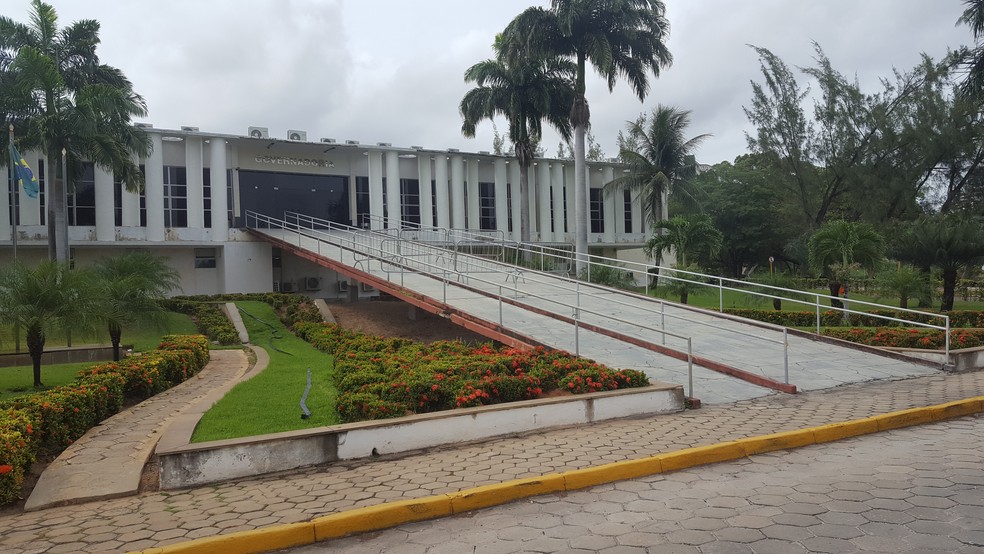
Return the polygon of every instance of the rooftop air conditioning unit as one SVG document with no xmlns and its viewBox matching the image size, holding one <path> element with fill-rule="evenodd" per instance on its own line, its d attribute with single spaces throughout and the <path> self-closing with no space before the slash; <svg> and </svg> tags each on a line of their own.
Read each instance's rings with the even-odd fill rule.
<svg viewBox="0 0 984 554">
<path fill-rule="evenodd" d="M 280 284 L 281 292 L 289 293 L 296 291 L 296 286 L 294 282 L 289 281 L 285 281 Z"/>
<path fill-rule="evenodd" d="M 299 130 L 287 130 L 287 139 L 293 141 L 307 141 L 307 132 Z"/>
<path fill-rule="evenodd" d="M 195 126 L 181 126 L 181 130 L 187 132 L 198 132 L 200 131 L 199 127 Z"/>
<path fill-rule="evenodd" d="M 341 280 L 337 282 L 338 287 L 338 291 L 344 293 L 344 292 L 348 292 L 349 288 L 349 284 L 348 281 L 342 280 Z"/>
<path fill-rule="evenodd" d="M 391 147 L 392 145 L 392 143 L 384 142 L 379 142 L 378 141 L 377 146 L 386 147 Z"/>
<path fill-rule="evenodd" d="M 346 139 L 345 144 L 350 145 L 358 145 L 360 144 L 358 140 L 347 140 Z"/>
<path fill-rule="evenodd" d="M 138 128 L 153 128 L 153 124 L 151 123 L 141 122 L 138 122 L 134 123 L 134 126 Z"/>
<path fill-rule="evenodd" d="M 322 138 L 321 137 L 320 142 L 330 144 L 336 144 L 336 139 L 332 138 Z"/>
<path fill-rule="evenodd" d="M 490 151 L 479 151 L 478 153 L 481 155 L 490 155 Z"/>
<path fill-rule="evenodd" d="M 308 277 L 304 279 L 305 290 L 310 291 L 317 291 L 321 289 L 321 282 L 320 278 L 316 277 Z"/>
<path fill-rule="evenodd" d="M 415 150 L 422 150 L 423 148 L 423 146 L 416 145 L 412 145 L 411 148 Z"/>
<path fill-rule="evenodd" d="M 458 153 L 459 151 L 459 149 L 455 148 L 449 148 L 448 147 L 447 152 L 454 153 Z"/>
<path fill-rule="evenodd" d="M 269 138 L 269 129 L 265 127 L 254 127 L 250 126 L 252 127 L 248 127 L 248 136 L 252 138 L 260 139 L 264 139 Z"/>
</svg>

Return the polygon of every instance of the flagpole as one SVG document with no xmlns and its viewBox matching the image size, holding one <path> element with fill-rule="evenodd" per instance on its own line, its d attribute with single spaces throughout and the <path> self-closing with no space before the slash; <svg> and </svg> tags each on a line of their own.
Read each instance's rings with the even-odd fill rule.
<svg viewBox="0 0 984 554">
<path fill-rule="evenodd" d="M 13 254 L 13 260 L 16 264 L 17 258 L 17 222 L 18 212 L 17 191 L 13 177 L 13 164 L 15 161 L 11 158 L 8 164 L 8 174 L 9 186 L 13 208 L 11 214 L 11 226 Z M 12 147 L 14 138 L 14 128 L 11 123 L 8 130 L 9 136 L 9 143 Z M 8 154 L 12 149 L 8 148 Z"/>
</svg>

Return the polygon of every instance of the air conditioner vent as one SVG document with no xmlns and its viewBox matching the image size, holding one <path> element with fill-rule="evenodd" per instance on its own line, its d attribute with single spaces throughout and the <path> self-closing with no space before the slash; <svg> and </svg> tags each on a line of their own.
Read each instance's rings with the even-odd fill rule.
<svg viewBox="0 0 984 554">
<path fill-rule="evenodd" d="M 137 122 L 133 124 L 135 125 L 134 126 L 138 128 L 145 128 L 143 129 L 149 128 L 153 128 L 153 124 L 151 123 L 141 122 Z"/>
<path fill-rule="evenodd" d="M 391 147 L 392 145 L 392 143 L 384 142 L 379 142 L 378 141 L 377 146 L 386 147 Z"/>
<path fill-rule="evenodd" d="M 357 140 L 347 140 L 346 139 L 345 144 L 350 145 L 358 145 L 361 143 Z"/>
<path fill-rule="evenodd" d="M 300 141 L 302 142 L 307 141 L 307 132 L 299 130 L 288 130 L 286 135 L 288 140 L 295 141 Z"/>
<path fill-rule="evenodd" d="M 348 292 L 349 288 L 349 284 L 348 281 L 342 280 L 337 283 L 339 293 L 340 292 Z"/>
<path fill-rule="evenodd" d="M 187 132 L 199 132 L 200 128 L 196 126 L 181 126 L 181 130 Z"/>
<path fill-rule="evenodd" d="M 321 289 L 321 279 L 317 277 L 308 277 L 304 279 L 305 290 L 310 291 L 317 291 Z"/>
<path fill-rule="evenodd" d="M 269 138 L 269 129 L 265 127 L 252 127 L 248 127 L 248 135 L 250 138 L 263 139 Z"/>
<path fill-rule="evenodd" d="M 282 292 L 288 293 L 296 291 L 296 286 L 294 282 L 285 281 L 280 284 Z"/>
<path fill-rule="evenodd" d="M 377 290 L 371 284 L 363 282 L 360 286 L 362 292 L 374 292 Z"/>
</svg>

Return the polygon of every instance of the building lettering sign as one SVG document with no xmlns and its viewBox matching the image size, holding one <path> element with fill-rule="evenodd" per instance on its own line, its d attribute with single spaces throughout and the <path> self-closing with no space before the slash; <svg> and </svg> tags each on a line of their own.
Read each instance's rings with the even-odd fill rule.
<svg viewBox="0 0 984 554">
<path fill-rule="evenodd" d="M 334 162 L 329 160 L 323 160 L 307 158 L 298 158 L 282 156 L 276 156 L 256 155 L 253 161 L 263 164 L 269 164 L 289 166 L 306 167 L 317 167 L 334 168 Z"/>
</svg>

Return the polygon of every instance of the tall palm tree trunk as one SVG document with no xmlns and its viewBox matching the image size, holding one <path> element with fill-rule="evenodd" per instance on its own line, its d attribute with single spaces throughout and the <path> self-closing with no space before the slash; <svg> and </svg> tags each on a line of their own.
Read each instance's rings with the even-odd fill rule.
<svg viewBox="0 0 984 554">
<path fill-rule="evenodd" d="M 574 182 L 575 217 L 574 223 L 575 239 L 575 259 L 576 275 L 580 276 L 585 271 L 588 261 L 587 255 L 588 233 L 587 195 L 585 137 L 590 118 L 590 113 L 585 94 L 586 90 L 585 76 L 586 62 L 586 55 L 579 52 L 577 62 L 577 75 L 575 83 L 575 97 L 571 112 L 571 121 L 574 127 L 574 171 L 575 175 Z"/>
<path fill-rule="evenodd" d="M 49 248 L 49 258 L 55 261 L 64 262 L 69 262 L 67 207 L 66 203 L 67 193 L 67 176 L 63 174 L 60 151 L 53 148 L 47 152 L 47 169 L 46 174 L 51 176 L 48 180 L 50 187 L 46 198 L 49 208 L 48 212 L 49 222 L 48 226 L 49 230 L 48 242 Z"/>
</svg>

